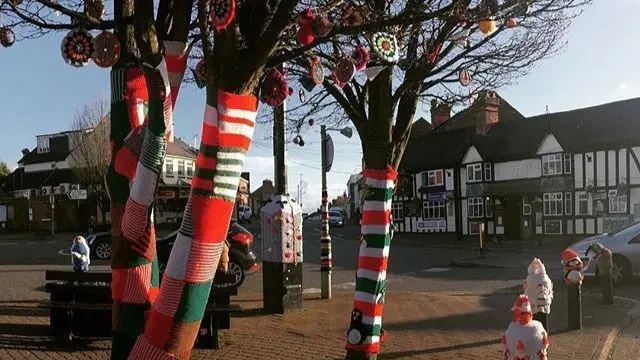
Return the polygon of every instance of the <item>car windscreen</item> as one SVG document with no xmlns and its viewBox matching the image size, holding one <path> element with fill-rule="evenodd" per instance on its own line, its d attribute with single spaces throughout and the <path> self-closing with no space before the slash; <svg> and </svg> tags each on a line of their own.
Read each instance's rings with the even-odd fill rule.
<svg viewBox="0 0 640 360">
<path fill-rule="evenodd" d="M 329 212 L 329 216 L 336 217 L 341 217 L 342 215 L 338 212 Z"/>
</svg>

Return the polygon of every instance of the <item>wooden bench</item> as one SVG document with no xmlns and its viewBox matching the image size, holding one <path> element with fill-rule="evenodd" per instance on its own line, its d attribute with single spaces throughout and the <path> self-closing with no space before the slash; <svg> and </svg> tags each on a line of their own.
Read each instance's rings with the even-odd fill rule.
<svg viewBox="0 0 640 360">
<path fill-rule="evenodd" d="M 50 301 L 40 303 L 38 307 L 50 309 L 50 322 L 53 333 L 64 343 L 71 343 L 75 337 L 111 337 L 111 314 L 112 308 L 111 285 L 111 273 L 103 272 L 94 272 L 78 273 L 70 271 L 54 271 L 46 270 L 45 275 L 45 291 L 50 294 Z M 232 275 L 219 272 L 215 276 L 213 287 L 205 311 L 197 341 L 199 347 L 219 349 L 219 329 L 230 329 L 230 318 L 232 313 L 243 312 L 242 306 L 230 304 L 231 296 L 238 295 L 238 287 L 224 285 L 233 280 Z"/>
</svg>

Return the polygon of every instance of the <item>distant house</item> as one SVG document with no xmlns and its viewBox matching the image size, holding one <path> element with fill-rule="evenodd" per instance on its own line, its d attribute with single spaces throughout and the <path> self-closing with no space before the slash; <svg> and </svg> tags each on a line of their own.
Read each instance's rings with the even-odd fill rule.
<svg viewBox="0 0 640 360">
<path fill-rule="evenodd" d="M 251 208 L 254 216 L 259 216 L 262 208 L 271 198 L 275 193 L 275 188 L 271 180 L 265 179 L 260 187 L 253 191 L 250 196 L 251 202 Z"/>
<path fill-rule="evenodd" d="M 361 194 L 364 184 L 364 176 L 361 174 L 352 174 L 347 183 L 347 197 L 346 208 L 347 218 L 353 222 L 354 218 L 358 222 L 357 215 L 362 213 L 361 205 L 362 201 Z"/>
<path fill-rule="evenodd" d="M 640 98 L 621 101 L 580 109 L 526 118 L 494 92 L 483 92 L 470 107 L 449 118 L 432 108 L 432 130 L 410 140 L 399 168 L 399 182 L 392 206 L 393 219 L 400 232 L 448 233 L 464 236 L 477 236 L 480 224 L 484 224 L 487 234 L 511 240 L 520 239 L 580 237 L 610 231 L 630 222 L 640 220 Z"/>
</svg>

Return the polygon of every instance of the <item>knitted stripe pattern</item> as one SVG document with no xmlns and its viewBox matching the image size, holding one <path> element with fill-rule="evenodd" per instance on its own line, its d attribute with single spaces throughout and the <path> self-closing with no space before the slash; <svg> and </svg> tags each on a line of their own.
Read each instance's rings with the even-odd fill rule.
<svg viewBox="0 0 640 360">
<path fill-rule="evenodd" d="M 382 327 L 382 319 L 387 265 L 391 238 L 390 230 L 391 218 L 391 206 L 397 174 L 395 170 L 389 168 L 385 170 L 365 169 L 364 173 L 367 190 L 365 194 L 361 226 L 361 231 L 363 235 L 359 251 L 356 279 L 356 288 L 350 326 L 347 338 L 346 349 L 364 352 L 368 354 L 379 352 L 379 346 Z"/>
<path fill-rule="evenodd" d="M 181 358 L 188 359 L 197 336 L 225 239 L 244 161 L 253 133 L 257 107 L 257 97 L 236 95 L 219 90 L 217 108 L 207 104 L 204 115 L 201 145 L 197 160 L 197 169 L 192 180 L 191 191 L 181 226 L 170 256 L 157 300 L 150 311 L 144 334 L 137 341 L 129 359 L 134 360 Z"/>
<path fill-rule="evenodd" d="M 171 94 L 172 106 L 175 107 L 179 90 L 186 70 L 188 56 L 187 45 L 185 42 L 175 41 L 164 41 L 165 54 L 164 56 L 167 66 L 170 86 L 171 88 Z"/>
<path fill-rule="evenodd" d="M 136 164 L 129 195 L 120 224 L 121 237 L 127 241 L 118 242 L 112 265 L 112 295 L 114 302 L 114 334 L 112 359 L 126 359 L 130 352 L 135 339 L 144 331 L 145 315 L 159 292 L 159 278 L 156 255 L 156 240 L 152 215 L 154 198 L 165 155 L 167 120 L 168 115 L 166 104 L 170 104 L 170 90 L 167 77 L 166 65 L 163 60 L 156 68 L 146 70 L 146 75 L 148 90 L 152 95 L 149 100 L 148 120 L 144 125 L 133 129 L 132 133 L 144 133 Z"/>
<path fill-rule="evenodd" d="M 331 271 L 332 265 L 331 243 L 331 239 L 329 229 L 328 206 L 328 195 L 327 190 L 325 187 L 322 191 L 322 201 L 321 205 L 322 215 L 322 232 L 320 241 L 321 253 L 321 270 L 326 272 Z"/>
</svg>

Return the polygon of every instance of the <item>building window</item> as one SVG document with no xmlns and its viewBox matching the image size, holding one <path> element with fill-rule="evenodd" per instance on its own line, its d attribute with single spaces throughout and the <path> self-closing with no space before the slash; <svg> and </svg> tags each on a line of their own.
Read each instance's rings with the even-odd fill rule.
<svg viewBox="0 0 640 360">
<path fill-rule="evenodd" d="M 609 198 L 609 212 L 612 213 L 626 213 L 627 211 L 627 196 L 625 195 L 621 195 L 623 196 L 618 196 Z"/>
<path fill-rule="evenodd" d="M 467 182 L 481 182 L 482 180 L 482 164 L 470 164 L 472 165 L 467 165 Z"/>
<path fill-rule="evenodd" d="M 544 221 L 544 233 L 550 235 L 558 235 L 562 234 L 562 221 L 560 220 L 548 220 Z"/>
<path fill-rule="evenodd" d="M 438 201 L 423 201 L 423 218 L 428 219 L 445 219 L 445 203 L 443 199 Z"/>
<path fill-rule="evenodd" d="M 393 219 L 400 219 L 404 218 L 403 211 L 403 203 L 392 203 L 392 215 Z"/>
<path fill-rule="evenodd" d="M 563 162 L 562 154 L 559 153 L 557 154 L 544 155 L 542 158 L 542 171 L 543 175 L 557 175 L 562 174 L 562 160 Z"/>
<path fill-rule="evenodd" d="M 455 216 L 455 211 L 453 202 L 447 202 L 447 215 L 448 217 L 452 217 Z"/>
<path fill-rule="evenodd" d="M 178 176 L 180 177 L 184 177 L 185 175 L 185 164 L 184 160 L 178 160 Z"/>
<path fill-rule="evenodd" d="M 468 201 L 468 217 L 471 218 L 482 218 L 483 216 L 483 200 L 480 196 L 476 198 L 469 198 Z"/>
<path fill-rule="evenodd" d="M 589 213 L 589 198 L 588 194 L 584 193 L 576 193 L 576 199 L 577 203 L 576 210 L 576 215 L 588 215 Z"/>
<path fill-rule="evenodd" d="M 468 225 L 469 227 L 469 234 L 471 235 L 475 235 L 479 234 L 480 226 L 481 222 L 477 221 L 470 221 Z"/>
<path fill-rule="evenodd" d="M 50 148 L 49 147 L 49 138 L 45 137 L 41 138 L 37 138 L 37 153 L 45 153 L 49 152 Z"/>
<path fill-rule="evenodd" d="M 544 193 L 543 196 L 543 202 L 544 212 L 543 210 L 545 216 L 562 216 L 562 193 Z"/>
<path fill-rule="evenodd" d="M 484 166 L 484 177 L 485 181 L 491 181 L 492 177 L 491 168 L 491 164 L 489 163 L 485 163 Z"/>
<path fill-rule="evenodd" d="M 186 162 L 186 167 L 187 177 L 189 178 L 193 177 L 194 169 L 194 164 L 191 162 Z"/>
<path fill-rule="evenodd" d="M 564 173 L 567 174 L 571 174 L 572 172 L 572 154 L 566 154 L 565 152 L 564 157 Z"/>
<path fill-rule="evenodd" d="M 487 198 L 485 202 L 485 211 L 486 217 L 490 218 L 493 217 L 493 200 L 488 198 Z"/>
<path fill-rule="evenodd" d="M 170 159 L 166 159 L 165 162 L 165 176 L 169 177 L 173 177 L 174 176 L 174 172 L 173 161 Z"/>
<path fill-rule="evenodd" d="M 443 170 L 431 170 L 424 173 L 423 174 L 423 183 L 427 185 L 425 186 L 431 187 L 438 186 L 442 186 L 444 182 L 443 181 Z"/>
<path fill-rule="evenodd" d="M 532 213 L 532 206 L 530 201 L 528 197 L 524 195 L 523 200 L 523 215 L 531 215 Z"/>
<path fill-rule="evenodd" d="M 573 204 L 572 203 L 572 193 L 567 192 L 566 194 L 565 192 L 565 197 L 564 202 L 565 200 L 565 215 L 572 215 Z"/>
</svg>

